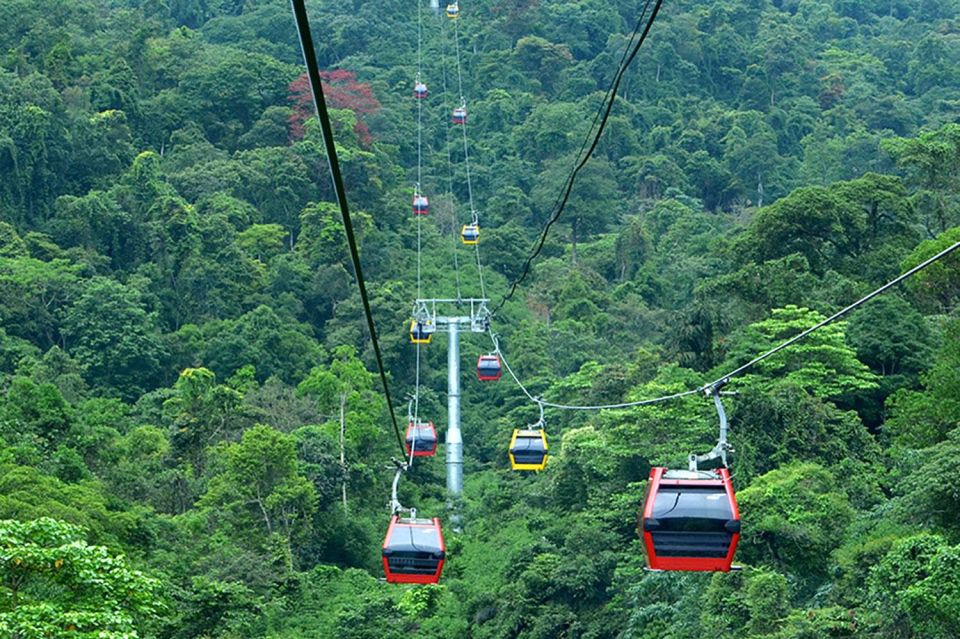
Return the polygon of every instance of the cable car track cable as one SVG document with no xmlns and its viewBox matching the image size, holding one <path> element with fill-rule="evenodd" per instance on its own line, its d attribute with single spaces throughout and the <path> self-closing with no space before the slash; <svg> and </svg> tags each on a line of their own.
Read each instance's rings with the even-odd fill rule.
<svg viewBox="0 0 960 639">
<path fill-rule="evenodd" d="M 447 122 L 444 127 L 445 141 L 445 146 L 447 157 L 447 197 L 449 202 L 452 225 L 452 254 L 456 286 L 456 299 L 462 299 L 458 256 L 457 252 L 458 244 L 455 233 L 458 225 L 458 218 L 453 193 L 453 164 L 451 150 L 450 126 Z M 447 46 L 445 20 L 440 15 L 441 35 L 441 61 L 443 100 L 442 101 L 445 112 L 449 113 L 451 109 L 448 97 L 447 68 Z"/>
<path fill-rule="evenodd" d="M 551 227 L 557 221 L 564 210 L 571 193 L 578 174 L 591 158 L 601 138 L 615 102 L 616 94 L 624 74 L 645 41 L 662 5 L 663 0 L 657 0 L 639 39 L 623 65 L 619 68 L 609 91 L 610 97 L 606 104 L 598 129 L 589 148 L 584 156 L 580 158 L 567 180 L 560 203 L 546 223 L 535 248 L 525 262 L 520 276 L 513 281 L 507 294 L 505 294 L 490 313 L 495 315 L 513 296 L 519 284 L 523 282 L 528 274 L 533 261 L 541 252 Z M 653 0 L 648 0 L 643 11 L 646 12 L 646 7 Z"/>
<path fill-rule="evenodd" d="M 419 193 L 422 182 L 422 99 L 417 98 L 417 193 Z M 417 214 L 417 299 L 422 298 L 422 261 L 421 257 L 422 241 L 422 216 Z M 417 6 L 418 23 L 417 28 L 417 67 L 416 80 L 417 86 L 421 82 L 422 66 L 422 8 L 418 1 Z M 417 387 L 417 394 L 420 388 Z"/>
<path fill-rule="evenodd" d="M 478 215 L 474 201 L 472 185 L 472 176 L 470 168 L 469 148 L 467 132 L 467 121 L 465 120 L 460 124 L 463 144 L 465 176 L 472 224 L 478 224 Z M 459 42 L 459 20 L 454 20 L 454 36 L 456 67 L 458 88 L 461 108 L 466 108 L 466 99 L 463 91 L 462 64 Z M 478 242 L 474 247 L 478 273 L 478 279 L 481 297 L 486 299 L 486 291 L 483 276 L 483 271 Z M 453 231 L 456 232 L 456 224 Z"/>
<path fill-rule="evenodd" d="M 839 319 L 912 276 L 960 248 L 960 242 L 957 242 L 910 269 L 849 305 L 769 350 L 711 382 L 702 385 L 694 389 L 649 399 L 614 404 L 594 405 L 569 405 L 550 402 L 532 395 L 515 373 L 501 350 L 497 336 L 492 331 L 488 332 L 494 344 L 495 351 L 499 356 L 505 368 L 524 394 L 534 403 L 562 410 L 597 410 L 620 409 L 660 403 L 699 393 L 707 393 L 714 391 L 727 383 L 732 378 L 740 375 L 762 361 L 800 341 L 821 328 Z"/>
<path fill-rule="evenodd" d="M 307 69 L 309 82 L 316 112 L 320 123 L 335 193 L 343 220 L 345 232 L 368 327 L 388 408 L 398 444 L 404 457 L 406 450 L 400 432 L 390 392 L 381 350 L 367 292 L 345 189 L 333 136 L 333 131 L 324 95 L 307 13 L 304 0 L 291 0 L 301 48 Z"/>
</svg>

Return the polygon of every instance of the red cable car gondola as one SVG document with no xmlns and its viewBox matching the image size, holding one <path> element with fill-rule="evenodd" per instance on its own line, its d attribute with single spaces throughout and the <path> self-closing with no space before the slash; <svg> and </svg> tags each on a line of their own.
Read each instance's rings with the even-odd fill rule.
<svg viewBox="0 0 960 639">
<path fill-rule="evenodd" d="M 685 571 L 730 571 L 739 539 L 741 526 L 739 512 L 727 467 L 705 471 L 669 470 L 662 467 L 653 467 L 650 473 L 646 499 L 638 527 L 643 539 L 649 569 Z"/>
<path fill-rule="evenodd" d="M 492 353 L 493 354 L 482 355 L 479 357 L 477 365 L 477 378 L 481 381 L 496 381 L 500 379 L 502 374 L 502 367 L 500 358 L 498 354 Z"/>
<path fill-rule="evenodd" d="M 404 583 L 431 584 L 439 581 L 445 558 L 445 546 L 439 519 L 411 518 L 403 518 L 395 514 L 392 518 L 382 548 L 383 564 L 387 583 Z"/>
<path fill-rule="evenodd" d="M 413 213 L 416 215 L 428 215 L 429 211 L 429 202 L 427 197 L 420 194 L 416 194 L 413 199 L 412 204 Z"/>
<path fill-rule="evenodd" d="M 467 117 L 467 111 L 465 106 L 460 106 L 455 108 L 452 113 L 451 119 L 452 123 L 462 125 L 466 123 Z"/>
<path fill-rule="evenodd" d="M 433 422 L 415 422 L 410 420 L 406 431 L 405 442 L 407 454 L 409 456 L 413 448 L 413 457 L 424 457 L 433 456 L 436 454 L 438 439 L 435 427 Z"/>
<path fill-rule="evenodd" d="M 423 82 L 417 81 L 414 88 L 414 97 L 417 99 L 425 99 L 428 95 L 428 90 L 427 86 Z"/>
</svg>

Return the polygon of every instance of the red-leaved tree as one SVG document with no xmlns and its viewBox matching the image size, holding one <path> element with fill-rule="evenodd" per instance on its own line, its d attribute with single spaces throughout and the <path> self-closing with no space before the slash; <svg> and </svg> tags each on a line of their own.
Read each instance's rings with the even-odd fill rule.
<svg viewBox="0 0 960 639">
<path fill-rule="evenodd" d="M 338 109 L 349 109 L 356 115 L 357 121 L 354 129 L 362 146 L 369 147 L 373 139 L 364 118 L 377 112 L 382 107 L 375 97 L 369 84 L 357 81 L 355 74 L 347 69 L 320 72 L 325 99 L 329 108 Z M 304 74 L 289 85 L 290 97 L 294 104 L 293 111 L 289 119 L 291 140 L 301 140 L 304 135 L 304 122 L 315 114 L 308 77 Z"/>
</svg>

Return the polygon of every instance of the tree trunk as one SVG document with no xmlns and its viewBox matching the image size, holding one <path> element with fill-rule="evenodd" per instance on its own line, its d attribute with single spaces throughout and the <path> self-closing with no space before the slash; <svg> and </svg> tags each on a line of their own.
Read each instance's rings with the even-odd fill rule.
<svg viewBox="0 0 960 639">
<path fill-rule="evenodd" d="M 342 501 L 344 513 L 348 515 L 347 494 L 347 471 L 345 461 L 345 414 L 346 394 L 341 392 L 340 399 L 340 463 L 342 475 Z"/>
</svg>

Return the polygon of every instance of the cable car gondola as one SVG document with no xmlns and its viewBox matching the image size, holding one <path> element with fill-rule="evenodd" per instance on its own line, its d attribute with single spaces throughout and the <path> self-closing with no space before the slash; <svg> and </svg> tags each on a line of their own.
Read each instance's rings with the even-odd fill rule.
<svg viewBox="0 0 960 639">
<path fill-rule="evenodd" d="M 429 211 L 429 202 L 427 197 L 418 193 L 413 197 L 412 206 L 413 213 L 416 215 L 428 215 Z"/>
<path fill-rule="evenodd" d="M 475 223 L 462 226 L 461 237 L 462 242 L 466 245 L 475 245 L 479 242 L 480 232 L 479 225 Z"/>
<path fill-rule="evenodd" d="M 446 14 L 448 18 L 452 20 L 456 20 L 459 16 L 459 7 L 457 2 L 446 5 Z"/>
<path fill-rule="evenodd" d="M 496 381 L 500 379 L 502 375 L 502 367 L 500 358 L 498 354 L 492 353 L 493 354 L 482 355 L 478 358 L 477 369 L 477 377 L 479 381 Z"/>
<path fill-rule="evenodd" d="M 439 518 L 402 518 L 396 514 L 392 518 L 382 548 L 383 564 L 387 583 L 398 583 L 433 584 L 439 581 L 445 558 L 445 547 Z"/>
<path fill-rule="evenodd" d="M 638 526 L 643 539 L 649 569 L 685 571 L 730 571 L 742 526 L 728 468 L 704 471 L 671 470 L 661 467 L 653 467 L 650 473 L 646 499 Z"/>
<path fill-rule="evenodd" d="M 453 109 L 451 120 L 453 124 L 464 125 L 467 119 L 467 111 L 465 106 L 461 106 Z"/>
<path fill-rule="evenodd" d="M 426 457 L 436 455 L 438 439 L 435 427 L 433 422 L 416 422 L 412 420 L 408 422 L 405 439 L 405 443 L 408 457 L 411 453 L 411 447 L 413 450 L 412 455 L 415 457 Z"/>
<path fill-rule="evenodd" d="M 414 88 L 413 94 L 416 99 L 425 99 L 428 95 L 428 90 L 427 86 L 423 82 L 417 81 Z"/>
<path fill-rule="evenodd" d="M 539 471 L 545 468 L 548 457 L 548 446 L 545 431 L 541 429 L 517 429 L 513 431 L 509 452 L 510 463 L 513 470 L 530 471 Z"/>
<path fill-rule="evenodd" d="M 423 320 L 413 319 L 410 326 L 410 338 L 412 343 L 417 344 L 430 344 L 433 334 L 437 329 L 431 320 Z"/>
</svg>

